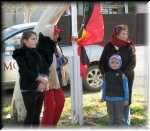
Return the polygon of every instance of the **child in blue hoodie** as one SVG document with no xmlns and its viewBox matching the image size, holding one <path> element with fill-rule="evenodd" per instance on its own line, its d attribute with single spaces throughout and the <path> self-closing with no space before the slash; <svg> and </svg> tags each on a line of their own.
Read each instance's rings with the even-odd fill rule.
<svg viewBox="0 0 150 131">
<path fill-rule="evenodd" d="M 128 82 L 127 78 L 120 70 L 120 68 L 122 64 L 122 60 L 120 55 L 116 54 L 113 54 L 109 59 L 109 65 L 111 69 L 111 70 L 104 75 L 104 79 L 102 87 L 102 97 L 101 102 L 106 101 L 107 109 L 108 114 L 112 125 L 120 126 L 121 125 L 125 125 L 124 114 L 124 108 L 127 104 L 128 105 L 129 94 L 128 89 Z"/>
</svg>

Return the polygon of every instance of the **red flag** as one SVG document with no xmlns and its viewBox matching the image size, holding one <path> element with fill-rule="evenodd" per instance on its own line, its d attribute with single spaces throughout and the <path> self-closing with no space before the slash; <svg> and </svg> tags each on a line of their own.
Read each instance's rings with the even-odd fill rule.
<svg viewBox="0 0 150 131">
<path fill-rule="evenodd" d="M 83 29 L 81 38 L 78 39 L 79 49 L 78 49 L 80 57 L 80 60 L 84 58 L 81 58 L 81 50 L 80 52 L 82 45 L 84 48 L 84 44 L 85 45 L 100 44 L 103 40 L 104 34 L 104 28 L 103 17 L 101 13 L 101 11 L 100 4 L 98 3 L 94 3 L 94 7 L 92 8 L 94 8 L 90 18 L 87 24 L 86 26 L 85 24 L 85 29 Z M 80 74 L 82 78 L 85 78 L 87 74 L 88 67 L 87 63 L 83 63 L 80 61 Z"/>
<path fill-rule="evenodd" d="M 90 45 L 100 43 L 103 41 L 104 33 L 104 26 L 103 17 L 101 13 L 101 8 L 102 8 L 99 3 L 94 3 L 94 8 L 91 16 L 86 26 L 85 27 L 85 31 L 83 28 L 82 37 L 83 38 L 78 39 L 78 43 L 81 45 Z"/>
</svg>

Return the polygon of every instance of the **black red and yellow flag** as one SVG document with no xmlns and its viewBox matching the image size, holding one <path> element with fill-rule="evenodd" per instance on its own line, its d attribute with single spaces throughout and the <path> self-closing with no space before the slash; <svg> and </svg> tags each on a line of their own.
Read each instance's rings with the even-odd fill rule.
<svg viewBox="0 0 150 131">
<path fill-rule="evenodd" d="M 79 45 L 83 45 L 83 46 L 85 45 L 100 44 L 102 43 L 104 35 L 104 27 L 103 16 L 101 12 L 102 8 L 103 7 L 99 4 L 101 3 L 92 3 L 94 4 L 91 3 L 91 5 L 88 5 L 92 7 L 87 9 L 91 10 L 91 12 L 88 11 L 89 15 L 90 14 L 85 21 L 84 25 L 82 29 L 81 34 L 79 37 L 78 42 Z"/>
<path fill-rule="evenodd" d="M 77 41 L 79 45 L 78 52 L 78 53 L 80 57 L 80 74 L 82 78 L 85 78 L 87 75 L 88 66 L 89 62 L 88 55 L 87 56 L 86 51 L 84 47 L 84 46 L 88 45 L 92 45 L 97 44 L 101 45 L 102 41 L 103 41 L 104 33 L 104 27 L 103 16 L 101 12 L 102 6 L 101 7 L 100 3 L 87 2 L 84 6 L 85 6 L 84 17 L 85 21 L 84 22 L 84 26 L 83 26 L 81 31 L 79 35 L 79 39 Z"/>
</svg>

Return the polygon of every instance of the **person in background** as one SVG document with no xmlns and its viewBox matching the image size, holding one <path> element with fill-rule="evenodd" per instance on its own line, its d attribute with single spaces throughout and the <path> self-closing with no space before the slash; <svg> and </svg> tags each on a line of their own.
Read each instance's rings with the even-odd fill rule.
<svg viewBox="0 0 150 131">
<path fill-rule="evenodd" d="M 130 108 L 129 108 L 131 103 L 132 95 L 132 89 L 134 77 L 134 69 L 136 65 L 136 58 L 135 49 L 135 45 L 130 39 L 129 41 L 128 34 L 128 26 L 126 25 L 117 25 L 114 29 L 113 31 L 111 40 L 105 45 L 102 55 L 99 62 L 99 67 L 103 75 L 107 73 L 107 72 L 111 70 L 111 69 L 108 64 L 109 59 L 113 54 L 117 54 L 121 56 L 122 60 L 122 66 L 120 70 L 126 75 L 128 79 L 129 89 L 129 104 L 125 106 L 124 111 L 124 115 L 126 122 L 127 125 L 130 125 Z"/>
<path fill-rule="evenodd" d="M 41 57 L 36 48 L 37 44 L 37 36 L 35 32 L 31 31 L 27 31 L 23 33 L 21 40 L 21 48 L 14 50 L 12 57 L 16 60 L 17 63 L 19 68 L 19 72 L 20 78 L 19 80 L 20 88 L 24 103 L 26 110 L 26 116 L 24 121 L 24 125 L 27 126 L 39 126 L 40 116 L 43 100 L 43 95 L 42 91 L 46 89 L 48 81 L 48 72 L 47 68 L 44 68 L 44 64 L 46 64 Z"/>
<path fill-rule="evenodd" d="M 128 105 L 129 94 L 128 89 L 128 82 L 127 78 L 122 72 L 120 69 L 121 65 L 122 65 L 122 61 L 120 56 L 116 54 L 115 54 L 111 56 L 109 60 L 109 65 L 111 69 L 111 70 L 107 72 L 104 76 L 104 79 L 102 87 L 102 97 L 101 101 L 106 101 L 107 109 L 108 114 L 112 125 L 115 126 L 123 126 L 125 125 L 124 114 L 124 108 L 127 104 Z"/>
<path fill-rule="evenodd" d="M 41 127 L 50 126 L 56 126 L 60 118 L 64 105 L 65 99 L 64 95 L 64 91 L 61 88 L 60 82 L 62 78 L 61 75 L 61 68 L 66 62 L 65 58 L 64 57 L 61 52 L 60 48 L 58 48 L 58 39 L 60 36 L 60 32 L 62 32 L 63 31 L 55 26 L 54 31 L 52 27 L 49 31 L 52 31 L 53 33 L 53 38 L 51 38 L 47 36 L 45 36 L 41 33 L 39 38 L 41 42 L 40 41 L 39 46 L 51 46 L 51 48 L 42 48 L 46 50 L 47 50 L 48 55 L 45 55 L 46 60 L 49 54 L 53 54 L 51 59 L 52 61 L 51 65 L 49 68 L 49 77 L 47 89 L 48 87 L 48 89 L 44 91 L 44 106 L 43 113 L 41 121 Z"/>
</svg>

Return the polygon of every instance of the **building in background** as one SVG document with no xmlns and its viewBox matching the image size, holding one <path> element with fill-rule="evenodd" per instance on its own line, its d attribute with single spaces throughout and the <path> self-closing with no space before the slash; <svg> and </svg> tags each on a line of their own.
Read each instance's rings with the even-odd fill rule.
<svg viewBox="0 0 150 131">
<path fill-rule="evenodd" d="M 45 10 L 48 5 L 45 1 L 45 3 L 39 2 L 34 3 L 36 2 L 2 2 L 2 27 L 5 28 L 6 28 L 13 25 L 25 23 L 34 22 L 38 21 L 38 20 L 43 12 L 43 10 Z"/>
<path fill-rule="evenodd" d="M 31 16 L 30 17 L 32 18 L 25 20 L 24 14 L 25 16 L 25 12 L 24 5 L 27 3 L 19 2 L 3 2 L 2 5 L 2 18 L 3 20 L 2 25 L 3 23 L 3 28 L 5 28 L 16 24 L 20 24 L 28 21 L 30 22 L 34 22 L 38 21 L 38 20 L 41 15 L 43 11 L 48 5 L 47 3 L 38 2 L 34 3 L 30 3 L 31 7 L 30 9 L 28 4 L 27 7 L 29 7 L 25 10 L 29 10 L 27 13 L 29 12 Z M 103 2 L 103 1 L 99 3 L 102 4 L 103 8 L 102 13 L 107 15 L 108 14 L 124 14 L 143 13 L 147 13 L 147 11 L 145 7 L 146 2 L 125 2 L 121 1 L 113 2 Z M 83 11 L 84 9 L 83 2 L 77 2 L 78 11 L 78 15 L 84 16 L 83 15 Z M 70 15 L 70 11 L 66 12 L 66 15 Z"/>
<path fill-rule="evenodd" d="M 146 2 L 137 2 L 136 4 L 135 2 L 136 9 L 136 13 L 140 14 L 147 13 L 148 13 L 148 8 L 145 8 L 145 5 L 148 3 Z"/>
<path fill-rule="evenodd" d="M 103 6 L 102 12 L 104 19 L 105 33 L 104 42 L 105 42 L 110 39 L 112 30 L 115 25 L 120 24 L 127 24 L 129 27 L 130 37 L 134 40 L 136 44 L 145 44 L 146 42 L 146 23 L 147 5 L 146 7 L 147 2 L 131 2 L 117 1 L 119 2 L 111 1 L 107 2 L 103 1 L 99 3 Z M 2 5 L 2 22 L 3 28 L 6 28 L 13 25 L 25 23 L 23 22 L 37 22 L 43 12 L 50 3 L 43 2 L 39 2 L 31 3 L 27 4 L 27 2 L 3 2 Z M 71 37 L 71 11 L 69 10 L 67 11 L 66 11 L 64 15 L 59 22 L 58 25 L 66 31 L 62 35 L 62 40 L 67 42 L 70 43 Z M 85 2 L 79 1 L 81 2 L 77 2 L 78 14 L 78 31 L 80 31 L 82 25 L 85 17 L 84 10 L 88 10 L 90 13 L 90 8 L 92 2 Z"/>
</svg>

